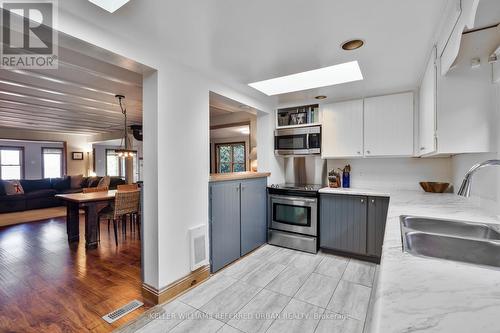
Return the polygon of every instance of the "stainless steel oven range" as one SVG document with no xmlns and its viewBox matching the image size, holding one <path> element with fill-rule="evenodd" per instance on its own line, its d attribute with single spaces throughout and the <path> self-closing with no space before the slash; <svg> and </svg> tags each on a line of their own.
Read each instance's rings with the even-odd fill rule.
<svg viewBox="0 0 500 333">
<path fill-rule="evenodd" d="M 282 185 L 271 185 L 268 189 L 268 243 L 271 244 L 312 253 L 316 253 L 318 248 L 318 191 L 321 186 L 315 185 L 303 185 L 286 184 Z"/>
</svg>

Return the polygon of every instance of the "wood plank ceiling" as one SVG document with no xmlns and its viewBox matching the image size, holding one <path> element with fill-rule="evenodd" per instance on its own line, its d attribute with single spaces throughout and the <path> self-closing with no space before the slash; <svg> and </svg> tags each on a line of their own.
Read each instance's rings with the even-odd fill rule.
<svg viewBox="0 0 500 333">
<path fill-rule="evenodd" d="M 123 68 L 88 56 L 78 52 L 60 47 L 59 52 L 59 68 L 54 70 L 10 70 L 0 69 L 0 134 L 2 127 L 47 131 L 60 133 L 97 134 L 119 130 L 123 128 L 123 116 L 114 95 L 119 94 L 125 95 L 129 124 L 142 124 L 142 75 Z"/>
</svg>

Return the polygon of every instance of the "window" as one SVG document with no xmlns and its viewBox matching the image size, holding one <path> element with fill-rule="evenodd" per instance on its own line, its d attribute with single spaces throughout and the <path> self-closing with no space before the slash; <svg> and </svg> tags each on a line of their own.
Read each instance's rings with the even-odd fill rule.
<svg viewBox="0 0 500 333">
<path fill-rule="evenodd" d="M 23 160 L 24 151 L 22 147 L 0 147 L 0 179 L 5 180 L 22 179 L 24 175 L 24 171 Z"/>
<path fill-rule="evenodd" d="M 124 178 L 125 176 L 125 160 L 124 158 L 120 158 L 116 155 L 115 150 L 111 149 L 106 149 L 106 175 L 109 176 L 116 176 Z"/>
<path fill-rule="evenodd" d="M 58 178 L 62 177 L 63 173 L 63 148 L 42 148 L 42 168 L 43 178 Z"/>
<path fill-rule="evenodd" d="M 246 171 L 246 151 L 244 142 L 240 142 L 238 143 L 232 143 L 216 144 L 217 164 L 217 172 L 220 173 L 237 172 L 241 172 Z"/>
<path fill-rule="evenodd" d="M 114 149 L 106 149 L 106 162 L 105 166 L 106 170 L 106 176 L 116 176 L 120 177 L 124 179 L 126 176 L 126 158 L 121 158 L 117 156 Z M 133 168 L 133 177 L 134 182 L 138 180 L 138 167 L 139 163 L 137 156 L 137 151 L 133 156 L 133 162 L 132 160 Z"/>
</svg>

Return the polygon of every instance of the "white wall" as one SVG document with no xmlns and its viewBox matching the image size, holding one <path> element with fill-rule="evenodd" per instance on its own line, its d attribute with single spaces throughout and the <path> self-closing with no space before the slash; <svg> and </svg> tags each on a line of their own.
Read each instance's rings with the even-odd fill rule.
<svg viewBox="0 0 500 333">
<path fill-rule="evenodd" d="M 327 167 L 328 171 L 334 168 L 342 168 L 347 164 L 351 164 L 351 187 L 366 188 L 380 188 L 400 190 L 421 190 L 419 182 L 424 181 L 452 182 L 453 179 L 452 172 L 451 158 L 364 158 L 362 159 L 340 160 L 327 160 Z"/>
<path fill-rule="evenodd" d="M 24 179 L 39 179 L 43 178 L 42 171 L 42 157 L 41 153 L 43 148 L 63 148 L 63 143 L 59 142 L 36 142 L 16 141 L 12 141 L 0 140 L 0 146 L 7 146 L 24 147 Z"/>
<path fill-rule="evenodd" d="M 144 282 L 158 290 L 190 273 L 190 258 L 188 232 L 189 228 L 199 225 L 207 226 L 208 216 L 209 139 L 209 90 L 267 113 L 275 107 L 275 100 L 254 92 L 240 84 L 225 83 L 172 61 L 169 57 L 169 50 L 152 41 L 129 22 L 139 14 L 135 12 L 106 13 L 95 6 L 89 6 L 87 2 L 75 1 L 59 2 L 59 29 L 66 33 L 156 69 L 157 73 L 147 73 L 143 85 L 144 155 L 144 198 L 145 202 L 144 221 Z M 268 154 L 272 154 L 272 141 L 266 139 L 258 142 L 259 169 L 273 171 L 275 162 Z M 171 14 L 176 9 L 164 7 L 154 19 L 160 19 L 165 10 Z M 269 129 L 267 122 L 270 118 L 263 118 L 259 123 Z M 262 132 L 259 126 L 258 135 Z"/>
<path fill-rule="evenodd" d="M 259 113 L 257 119 L 257 127 L 258 157 L 257 155 L 258 163 L 258 172 L 270 172 L 271 174 L 268 180 L 268 184 L 279 184 L 284 183 L 285 179 L 284 174 L 284 158 L 274 156 L 274 140 L 275 116 L 272 112 L 268 114 Z"/>
<path fill-rule="evenodd" d="M 457 185 L 457 191 L 466 172 L 475 164 L 491 159 L 499 159 L 500 155 L 497 150 L 500 146 L 500 120 L 500 83 L 492 86 L 495 91 L 495 100 L 493 110 L 494 115 L 491 122 L 491 131 L 494 135 L 491 152 L 475 154 L 463 154 L 457 155 L 452 158 L 453 175 L 454 181 Z M 489 167 L 480 170 L 473 176 L 471 192 L 471 200 L 476 200 L 480 206 L 494 214 L 500 215 L 500 167 Z"/>
<path fill-rule="evenodd" d="M 23 130 L 7 128 L 0 128 L 0 138 L 5 139 L 25 140 L 44 141 L 57 141 L 61 142 L 66 141 L 67 145 L 67 160 L 68 164 L 67 167 L 68 175 L 86 174 L 88 164 L 86 152 L 91 152 L 91 146 L 88 142 L 88 136 L 84 135 L 60 134 L 48 132 Z M 72 160 L 71 155 L 72 152 L 84 152 L 84 160 Z"/>
</svg>

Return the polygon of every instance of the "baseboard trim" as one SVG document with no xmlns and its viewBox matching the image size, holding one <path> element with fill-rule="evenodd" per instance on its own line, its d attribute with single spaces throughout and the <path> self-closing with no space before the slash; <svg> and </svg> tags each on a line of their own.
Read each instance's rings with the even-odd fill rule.
<svg viewBox="0 0 500 333">
<path fill-rule="evenodd" d="M 177 280 L 165 287 L 159 290 L 145 283 L 142 284 L 142 294 L 145 299 L 149 302 L 153 304 L 160 304 L 168 301 L 174 298 L 188 290 L 196 286 L 210 277 L 210 266 L 206 265 L 194 271 L 182 278 Z"/>
</svg>

